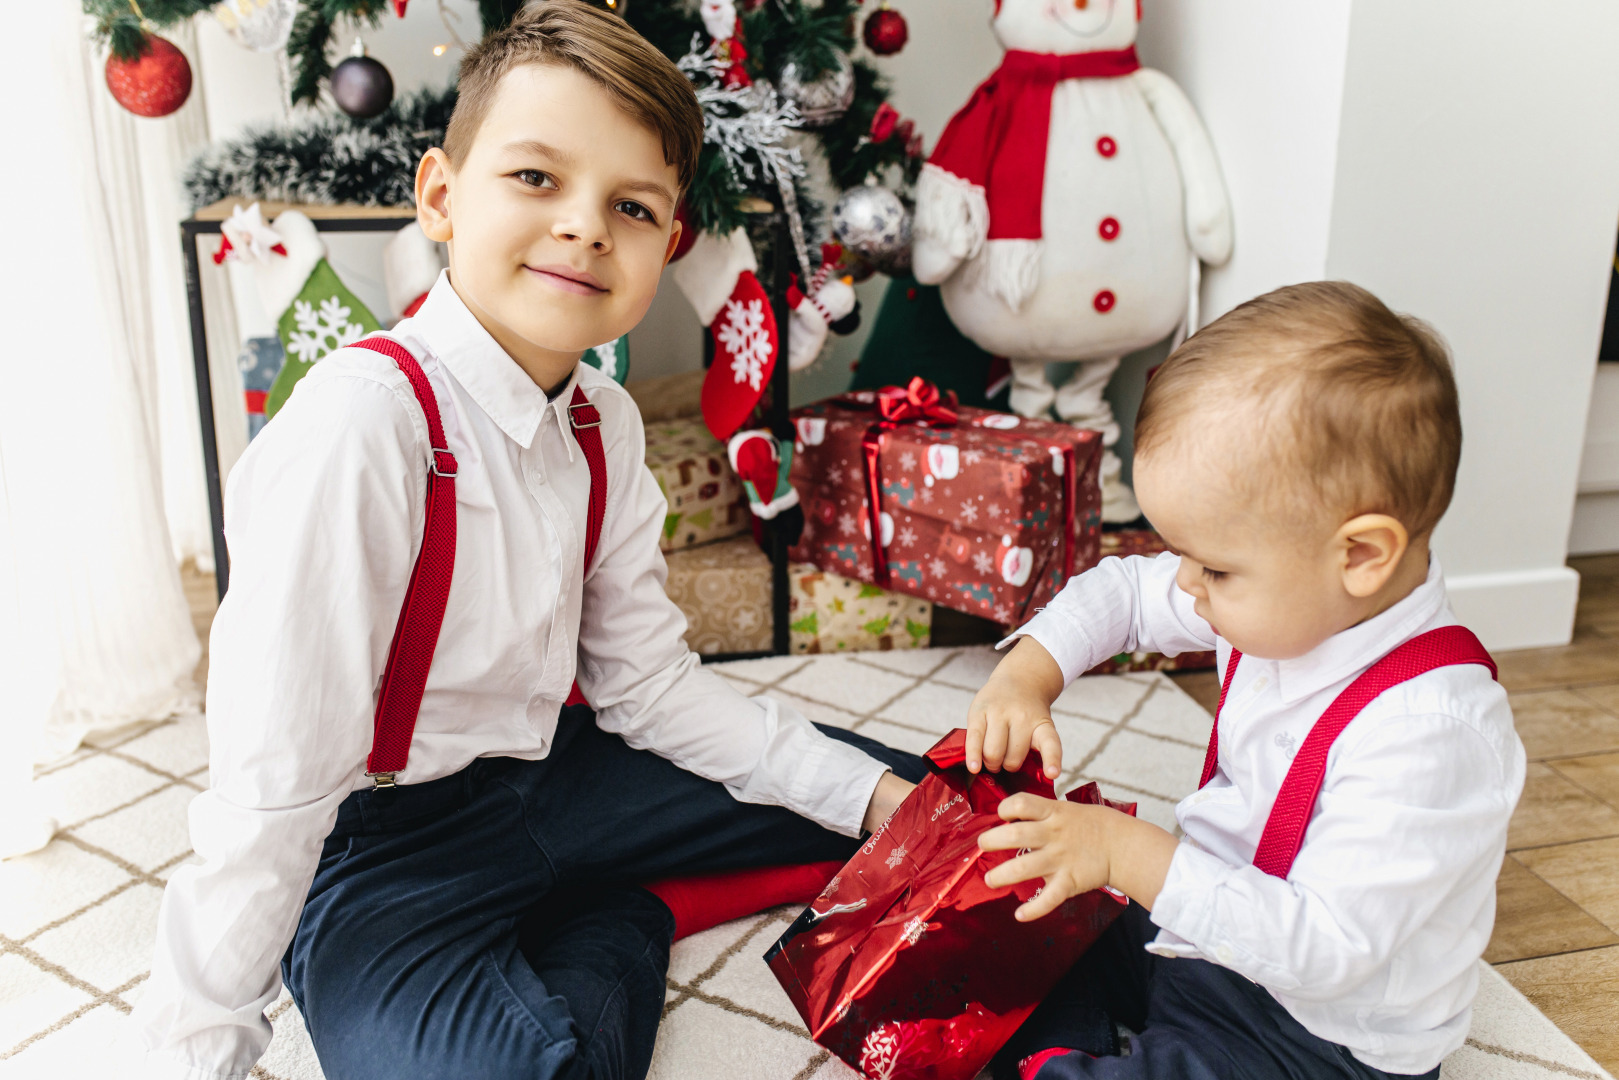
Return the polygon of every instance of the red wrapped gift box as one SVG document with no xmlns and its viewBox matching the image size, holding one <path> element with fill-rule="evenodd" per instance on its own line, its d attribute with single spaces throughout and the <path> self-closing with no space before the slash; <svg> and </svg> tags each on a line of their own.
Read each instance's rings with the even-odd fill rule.
<svg viewBox="0 0 1619 1080">
<path fill-rule="evenodd" d="M 1010 625 L 1021 621 L 1056 594 L 1068 577 L 1096 563 L 1100 542 L 1100 434 L 1061 424 L 942 403 L 932 387 L 915 379 L 910 387 L 852 393 L 794 411 L 797 439 L 790 478 L 804 506 L 806 526 L 792 559 Z M 878 527 L 873 531 L 870 490 L 880 489 Z"/>
<path fill-rule="evenodd" d="M 1012 912 L 1036 893 L 1038 881 L 995 891 L 984 884 L 984 873 L 1016 855 L 1015 851 L 980 852 L 977 837 L 1000 822 L 995 809 L 1008 794 L 1025 790 L 1052 798 L 1053 791 L 1033 751 L 1019 773 L 968 773 L 965 767 L 965 731 L 958 729 L 928 752 L 929 774 L 774 945 L 765 958 L 818 1043 L 873 1080 L 970 1080 L 991 1060 L 1058 980 L 1121 912 L 1123 901 L 1102 890 L 1071 898 L 1046 917 L 1027 923 L 1016 922 Z M 1136 806 L 1102 799 L 1093 783 L 1068 794 L 1069 800 L 1106 805 L 1133 815 Z"/>
</svg>

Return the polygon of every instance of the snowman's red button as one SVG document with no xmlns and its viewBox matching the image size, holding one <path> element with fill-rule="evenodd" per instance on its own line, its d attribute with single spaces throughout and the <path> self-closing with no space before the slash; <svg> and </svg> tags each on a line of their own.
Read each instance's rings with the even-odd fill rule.
<svg viewBox="0 0 1619 1080">
<path fill-rule="evenodd" d="M 1098 313 L 1106 313 L 1113 309 L 1116 303 L 1116 297 L 1113 291 L 1106 289 L 1098 291 L 1093 299 L 1093 306 Z"/>
<path fill-rule="evenodd" d="M 1100 237 L 1105 241 L 1111 242 L 1117 238 L 1120 232 L 1120 224 L 1116 218 L 1108 216 L 1099 223 L 1098 230 Z"/>
<path fill-rule="evenodd" d="M 1110 136 L 1104 135 L 1097 140 L 1096 145 L 1097 152 L 1104 158 L 1110 158 L 1116 155 L 1118 149 L 1116 141 Z"/>
</svg>

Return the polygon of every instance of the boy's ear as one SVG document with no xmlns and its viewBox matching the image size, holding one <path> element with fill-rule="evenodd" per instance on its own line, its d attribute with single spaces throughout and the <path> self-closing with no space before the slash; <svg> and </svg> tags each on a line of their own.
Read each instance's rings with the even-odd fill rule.
<svg viewBox="0 0 1619 1080">
<path fill-rule="evenodd" d="M 666 267 L 669 263 L 678 247 L 684 228 L 683 222 L 676 218 L 668 241 L 663 265 Z"/>
<path fill-rule="evenodd" d="M 1345 588 L 1353 597 L 1366 598 L 1378 592 L 1394 574 L 1410 545 L 1410 537 L 1404 525 L 1396 519 L 1386 514 L 1364 514 L 1351 519 L 1340 528 L 1337 537 L 1342 562 L 1341 567 Z"/>
<path fill-rule="evenodd" d="M 450 215 L 450 185 L 453 169 L 443 149 L 433 147 L 426 152 L 419 163 L 415 180 L 415 191 L 419 225 L 426 236 L 436 242 L 449 242 L 453 232 Z"/>
</svg>

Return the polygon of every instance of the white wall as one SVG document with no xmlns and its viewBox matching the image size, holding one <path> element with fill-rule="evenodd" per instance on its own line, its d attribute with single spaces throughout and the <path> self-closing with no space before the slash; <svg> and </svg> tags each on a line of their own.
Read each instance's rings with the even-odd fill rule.
<svg viewBox="0 0 1619 1080">
<path fill-rule="evenodd" d="M 1351 22 L 1327 272 L 1366 285 L 1392 306 L 1432 321 L 1454 350 L 1466 438 L 1455 500 L 1436 536 L 1458 614 L 1497 648 L 1560 643 L 1570 638 L 1579 578 L 1564 563 L 1619 208 L 1619 7 L 1601 0 L 1562 3 L 1552 18 L 1508 0 L 1356 0 Z"/>
</svg>

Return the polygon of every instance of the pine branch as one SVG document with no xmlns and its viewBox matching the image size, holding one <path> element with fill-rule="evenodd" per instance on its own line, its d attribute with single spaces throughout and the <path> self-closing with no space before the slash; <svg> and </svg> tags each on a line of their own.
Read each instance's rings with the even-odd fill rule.
<svg viewBox="0 0 1619 1080">
<path fill-rule="evenodd" d="M 479 12 L 484 36 L 508 25 L 522 7 L 524 0 L 478 0 Z"/>
<path fill-rule="evenodd" d="M 330 77 L 332 66 L 329 57 L 329 48 L 338 19 L 345 18 L 374 27 L 379 26 L 384 7 L 384 0 L 304 0 L 295 18 L 286 48 L 291 62 L 293 79 L 291 98 L 293 103 L 318 104 L 322 83 Z"/>
<path fill-rule="evenodd" d="M 108 46 L 113 54 L 125 60 L 136 59 L 144 49 L 146 33 L 128 0 L 82 0 L 82 11 L 96 19 L 95 39 Z M 140 4 L 141 11 L 155 30 L 171 29 L 210 7 L 212 0 L 151 0 Z"/>
</svg>

